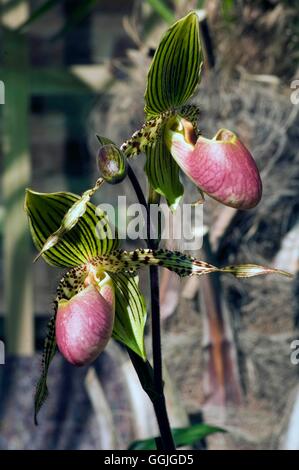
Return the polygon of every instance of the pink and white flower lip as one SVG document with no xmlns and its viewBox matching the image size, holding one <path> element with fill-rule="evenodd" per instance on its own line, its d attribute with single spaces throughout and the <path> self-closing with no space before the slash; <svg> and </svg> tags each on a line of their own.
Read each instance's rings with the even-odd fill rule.
<svg viewBox="0 0 299 470">
<path fill-rule="evenodd" d="M 66 360 L 74 365 L 79 366 L 87 365 L 94 361 L 106 346 L 112 334 L 114 319 L 114 292 L 112 281 L 108 275 L 104 273 L 104 278 L 97 287 L 93 282 L 89 284 L 85 288 L 69 300 L 60 300 L 58 306 L 56 320 L 56 339 L 59 350 Z"/>
<path fill-rule="evenodd" d="M 167 130 L 166 143 L 173 157 L 183 171 L 202 191 L 218 201 L 228 206 L 239 209 L 251 209 L 259 203 L 262 195 L 262 184 L 259 172 L 253 157 L 249 151 L 233 132 L 226 129 L 220 129 L 212 139 L 208 139 L 201 136 L 196 140 L 192 124 L 181 118 L 177 131 Z"/>
</svg>

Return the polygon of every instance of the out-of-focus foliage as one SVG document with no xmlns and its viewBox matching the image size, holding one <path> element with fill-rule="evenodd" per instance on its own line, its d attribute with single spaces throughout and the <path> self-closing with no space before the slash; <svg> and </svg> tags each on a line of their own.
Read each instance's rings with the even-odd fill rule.
<svg viewBox="0 0 299 470">
<path fill-rule="evenodd" d="M 298 65 L 299 43 L 299 27 L 298 4 L 297 0 L 279 0 L 273 1 L 261 0 L 247 1 L 249 0 L 235 1 L 227 0 L 223 2 L 216 0 L 210 0 L 205 2 L 208 13 L 214 41 L 222 67 L 232 71 L 238 66 L 244 67 L 248 72 L 258 74 L 263 73 L 277 75 L 282 78 L 288 79 L 294 76 Z"/>
<path fill-rule="evenodd" d="M 172 429 L 172 433 L 177 447 L 196 444 L 199 441 L 212 434 L 220 432 L 223 433 L 227 432 L 224 429 L 206 424 L 201 423 L 189 427 L 183 428 Z M 156 438 L 153 437 L 145 440 L 135 441 L 130 445 L 129 450 L 156 450 Z"/>
</svg>

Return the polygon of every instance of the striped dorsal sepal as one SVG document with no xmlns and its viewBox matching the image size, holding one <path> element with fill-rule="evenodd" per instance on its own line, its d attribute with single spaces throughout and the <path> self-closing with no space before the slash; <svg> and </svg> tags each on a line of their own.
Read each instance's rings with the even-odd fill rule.
<svg viewBox="0 0 299 470">
<path fill-rule="evenodd" d="M 184 105 L 193 94 L 199 81 L 202 63 L 202 50 L 200 42 L 199 29 L 199 23 L 197 13 L 193 11 L 172 25 L 164 35 L 156 51 L 149 70 L 145 95 L 145 100 L 146 104 L 145 109 L 146 115 L 150 118 L 165 111 Z"/>
</svg>

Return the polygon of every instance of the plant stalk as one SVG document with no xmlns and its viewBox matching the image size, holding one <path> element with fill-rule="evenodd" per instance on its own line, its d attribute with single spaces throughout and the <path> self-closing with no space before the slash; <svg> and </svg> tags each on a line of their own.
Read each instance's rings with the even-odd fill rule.
<svg viewBox="0 0 299 470">
<path fill-rule="evenodd" d="M 154 383 L 157 394 L 157 400 L 153 403 L 161 435 L 162 444 L 165 451 L 171 451 L 175 450 L 175 446 L 172 435 L 168 416 L 165 399 L 163 387 L 164 388 L 162 369 L 161 331 L 160 318 L 159 284 L 158 267 L 156 266 L 150 266 L 150 278 L 151 300 L 152 326 L 152 347 L 153 355 L 154 377 Z"/>
<path fill-rule="evenodd" d="M 147 374 L 147 379 L 153 382 L 154 393 L 149 393 L 147 389 L 151 390 L 151 387 L 143 383 L 142 385 L 152 402 L 159 428 L 161 438 L 158 450 L 171 451 L 175 451 L 175 445 L 171 431 L 169 420 L 167 412 L 164 391 L 162 363 L 161 338 L 160 311 L 159 284 L 158 266 L 150 266 L 150 289 L 151 293 L 152 333 L 153 369 L 153 377 Z M 158 248 L 160 239 L 156 240 L 151 239 L 150 205 L 152 202 L 152 197 L 149 198 L 149 203 L 147 203 L 142 189 L 130 165 L 128 165 L 128 176 L 134 189 L 139 202 L 145 207 L 147 216 L 147 245 L 149 249 Z M 131 360 L 142 383 L 142 376 L 140 372 L 140 365 L 136 364 L 136 360 Z M 153 200 L 155 203 L 158 201 Z"/>
</svg>

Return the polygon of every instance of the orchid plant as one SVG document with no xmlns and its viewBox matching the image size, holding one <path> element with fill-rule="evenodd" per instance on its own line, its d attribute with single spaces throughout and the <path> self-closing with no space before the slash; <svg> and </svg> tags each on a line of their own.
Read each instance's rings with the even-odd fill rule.
<svg viewBox="0 0 299 470">
<path fill-rule="evenodd" d="M 82 196 L 65 192 L 43 193 L 27 190 L 25 202 L 32 238 L 39 253 L 48 264 L 69 269 L 59 283 L 54 304 L 54 314 L 49 323 L 49 331 L 45 342 L 41 375 L 35 395 L 35 419 L 47 395 L 47 377 L 50 364 L 58 348 L 67 361 L 76 366 L 89 364 L 97 358 L 112 337 L 125 345 L 143 387 L 153 402 L 161 435 L 159 441 L 160 449 L 172 451 L 175 447 L 165 405 L 162 372 L 158 268 L 162 266 L 182 276 L 203 275 L 218 272 L 229 273 L 241 278 L 276 272 L 283 275 L 287 273 L 255 264 L 217 267 L 179 252 L 159 249 L 159 239 L 151 239 L 148 231 L 147 249 L 139 248 L 129 252 L 120 249 L 117 235 L 113 235 L 107 215 L 90 202 L 91 196 L 105 184 L 116 184 L 128 177 L 133 186 L 139 201 L 149 213 L 150 204 L 159 204 L 161 196 L 165 198 L 171 210 L 175 211 L 185 191 L 178 175 L 181 169 L 198 188 L 202 195 L 206 194 L 223 204 L 240 209 L 249 209 L 257 205 L 262 196 L 262 185 L 258 169 L 250 152 L 233 132 L 221 128 L 211 140 L 199 135 L 197 124 L 198 108 L 187 104 L 195 90 L 200 78 L 202 63 L 202 54 L 197 13 L 192 11 L 173 25 L 164 35 L 156 51 L 149 70 L 145 98 L 145 124 L 119 147 L 107 138 L 99 136 L 98 166 L 101 174 L 94 187 L 85 191 Z M 145 266 L 150 268 L 153 365 L 148 362 L 144 343 L 144 332 L 147 316 L 147 307 L 138 283 L 138 271 Z M 143 152 L 146 156 L 145 170 L 149 185 L 148 201 L 130 165 L 130 159 Z"/>
</svg>

